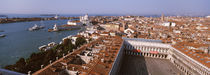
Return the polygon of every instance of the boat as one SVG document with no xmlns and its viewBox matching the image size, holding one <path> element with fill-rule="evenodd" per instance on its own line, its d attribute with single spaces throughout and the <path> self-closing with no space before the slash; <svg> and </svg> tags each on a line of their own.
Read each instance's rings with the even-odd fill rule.
<svg viewBox="0 0 210 75">
<path fill-rule="evenodd" d="M 36 23 L 35 25 L 27 30 L 32 31 L 42 29 L 45 27 L 43 26 L 38 26 Z"/>
<path fill-rule="evenodd" d="M 59 31 L 58 26 L 55 24 L 53 28 L 54 29 L 48 29 L 48 32 Z"/>
<path fill-rule="evenodd" d="M 0 37 L 6 37 L 6 35 L 2 34 L 0 34 Z"/>
</svg>

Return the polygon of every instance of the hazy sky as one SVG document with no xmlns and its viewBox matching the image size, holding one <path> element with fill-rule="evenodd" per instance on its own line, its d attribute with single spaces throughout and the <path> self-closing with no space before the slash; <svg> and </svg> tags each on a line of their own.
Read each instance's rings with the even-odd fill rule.
<svg viewBox="0 0 210 75">
<path fill-rule="evenodd" d="M 7 13 L 14 14 L 82 14 L 86 13 L 93 14 L 127 14 L 140 15 L 145 14 L 143 15 L 152 14 L 159 14 L 163 13 L 165 14 L 184 15 L 188 14 L 193 15 L 204 15 L 210 14 L 210 0 L 0 0 L 0 13 L 3 14 L 9 14 Z"/>
</svg>

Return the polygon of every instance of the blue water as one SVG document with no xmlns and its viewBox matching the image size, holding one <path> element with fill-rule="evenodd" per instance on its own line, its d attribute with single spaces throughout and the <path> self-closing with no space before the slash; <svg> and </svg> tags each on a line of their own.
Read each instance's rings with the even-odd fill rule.
<svg viewBox="0 0 210 75">
<path fill-rule="evenodd" d="M 0 32 L 0 34 L 4 34 L 8 35 L 4 38 L 0 38 L 0 67 L 2 67 L 9 64 L 13 64 L 21 57 L 28 58 L 32 52 L 39 52 L 38 47 L 42 45 L 45 45 L 51 42 L 55 42 L 59 43 L 62 39 L 62 38 L 67 36 L 70 35 L 76 35 L 80 30 L 65 31 L 57 32 L 50 32 L 46 31 L 50 28 L 52 28 L 55 23 L 58 25 L 62 25 L 67 23 L 68 20 L 53 20 L 49 21 L 43 21 L 23 22 L 14 23 L 0 24 L 0 30 L 4 30 L 4 32 Z M 40 25 L 44 25 L 45 27 L 44 29 L 32 32 L 26 30 L 28 29 L 28 28 L 33 26 L 35 24 Z"/>
<path fill-rule="evenodd" d="M 10 18 L 15 17 L 26 18 L 39 17 L 55 17 L 53 16 L 42 16 L 39 14 L 5 14 Z M 82 15 L 77 14 L 79 15 L 74 15 L 60 14 L 61 15 L 57 14 L 60 16 L 67 17 L 77 17 Z"/>
</svg>

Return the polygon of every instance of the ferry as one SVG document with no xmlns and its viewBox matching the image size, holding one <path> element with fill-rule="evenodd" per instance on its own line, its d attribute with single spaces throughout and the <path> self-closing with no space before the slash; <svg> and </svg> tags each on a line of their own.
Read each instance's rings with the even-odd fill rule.
<svg viewBox="0 0 210 75">
<path fill-rule="evenodd" d="M 27 30 L 32 31 L 42 29 L 45 27 L 43 26 L 39 26 L 35 24 L 35 25 Z"/>
</svg>

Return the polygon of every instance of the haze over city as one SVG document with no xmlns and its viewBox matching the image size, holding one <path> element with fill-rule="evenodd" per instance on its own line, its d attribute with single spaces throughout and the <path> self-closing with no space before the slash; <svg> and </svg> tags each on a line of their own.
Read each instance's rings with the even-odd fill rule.
<svg viewBox="0 0 210 75">
<path fill-rule="evenodd" d="M 210 0 L 61 0 L 63 1 L 57 0 L 0 0 L 0 14 L 83 14 L 87 13 L 92 14 L 114 14 L 133 15 L 155 15 L 165 13 L 163 14 L 174 15 L 181 15 L 198 16 L 209 15 L 210 13 L 210 4 L 209 6 Z"/>
</svg>

